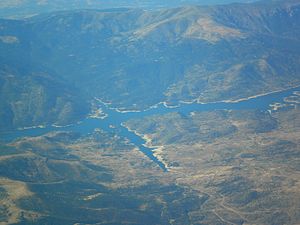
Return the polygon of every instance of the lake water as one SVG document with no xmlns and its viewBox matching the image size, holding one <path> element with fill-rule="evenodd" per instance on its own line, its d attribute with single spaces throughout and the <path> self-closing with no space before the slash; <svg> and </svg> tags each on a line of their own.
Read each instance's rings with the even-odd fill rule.
<svg viewBox="0 0 300 225">
<path fill-rule="evenodd" d="M 163 163 L 158 160 L 153 154 L 153 148 L 149 148 L 145 146 L 145 140 L 141 137 L 123 127 L 121 124 L 130 119 L 135 119 L 153 115 L 160 115 L 172 112 L 178 112 L 187 115 L 192 112 L 202 111 L 225 110 L 235 110 L 256 109 L 265 111 L 270 110 L 270 104 L 279 103 L 284 103 L 284 98 L 292 95 L 296 91 L 300 91 L 300 87 L 299 87 L 279 92 L 273 93 L 234 103 L 223 102 L 202 104 L 195 103 L 187 104 L 182 104 L 178 107 L 172 108 L 167 107 L 163 104 L 158 104 L 157 106 L 141 112 L 126 112 L 122 113 L 108 107 L 109 106 L 99 102 L 102 111 L 109 116 L 103 119 L 88 118 L 77 124 L 66 127 L 55 127 L 51 126 L 43 128 L 34 128 L 22 130 L 17 130 L 12 132 L 0 134 L 0 140 L 3 141 L 8 142 L 20 137 L 29 136 L 39 136 L 52 131 L 73 131 L 85 134 L 91 133 L 98 128 L 108 132 L 112 132 L 127 139 L 136 146 L 146 155 L 157 164 L 166 172 L 166 168 Z"/>
</svg>

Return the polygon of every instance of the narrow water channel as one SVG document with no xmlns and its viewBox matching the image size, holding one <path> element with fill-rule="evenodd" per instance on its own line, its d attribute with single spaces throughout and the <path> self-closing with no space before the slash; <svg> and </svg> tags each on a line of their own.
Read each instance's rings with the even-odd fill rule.
<svg viewBox="0 0 300 225">
<path fill-rule="evenodd" d="M 108 132 L 113 132 L 122 137 L 126 138 L 143 152 L 147 156 L 165 171 L 167 170 L 164 164 L 155 157 L 153 153 L 154 149 L 145 146 L 145 140 L 131 131 L 122 126 L 122 124 L 130 119 L 142 118 L 146 116 L 157 115 L 173 112 L 178 112 L 187 115 L 192 112 L 202 111 L 225 110 L 239 110 L 254 109 L 267 111 L 270 110 L 270 105 L 276 103 L 284 103 L 284 98 L 291 96 L 296 91 L 300 91 L 300 87 L 299 87 L 279 92 L 269 94 L 238 102 L 224 102 L 201 104 L 196 103 L 186 104 L 182 104 L 177 107 L 173 108 L 166 107 L 164 104 L 158 104 L 157 107 L 153 107 L 148 110 L 137 112 L 119 112 L 102 103 L 99 102 L 99 106 L 106 115 L 107 113 L 107 117 L 103 119 L 87 118 L 80 123 L 65 127 L 56 127 L 50 126 L 43 128 L 34 128 L 22 130 L 18 130 L 11 132 L 0 134 L 0 140 L 6 142 L 12 141 L 17 138 L 28 136 L 38 136 L 53 131 L 73 131 L 85 134 L 92 133 L 97 127 Z"/>
</svg>

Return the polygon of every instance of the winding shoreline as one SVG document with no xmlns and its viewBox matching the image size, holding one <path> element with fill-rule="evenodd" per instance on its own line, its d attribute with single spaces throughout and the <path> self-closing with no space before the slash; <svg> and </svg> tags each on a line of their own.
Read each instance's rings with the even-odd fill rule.
<svg viewBox="0 0 300 225">
<path fill-rule="evenodd" d="M 179 100 L 177 105 L 168 105 L 168 102 L 165 101 L 159 102 L 146 108 L 142 110 L 126 109 L 123 107 L 117 108 L 119 107 L 111 107 L 112 103 L 111 102 L 107 103 L 100 99 L 95 97 L 94 99 L 96 100 L 107 107 L 111 110 L 113 110 L 119 113 L 125 113 L 123 114 L 130 113 L 135 113 L 146 112 L 152 109 L 154 109 L 159 108 L 160 104 L 166 108 L 173 109 L 181 107 L 184 105 L 196 104 L 203 105 L 211 104 L 228 103 L 238 103 L 265 96 L 291 90 L 300 87 L 300 83 L 299 85 L 293 86 L 288 88 L 272 91 L 243 98 L 241 98 L 234 100 L 233 99 L 217 101 L 211 101 L 205 102 L 199 101 L 199 98 L 194 99 L 189 101 L 181 100 Z M 300 91 L 296 91 L 295 95 L 299 95 Z"/>
<path fill-rule="evenodd" d="M 163 157 L 163 152 L 164 146 L 155 146 L 151 144 L 152 139 L 145 134 L 141 134 L 125 125 L 125 122 L 131 119 L 140 119 L 148 116 L 157 115 L 162 115 L 168 113 L 177 112 L 186 114 L 198 111 L 227 110 L 260 109 L 272 113 L 271 109 L 275 107 L 276 109 L 282 104 L 283 104 L 286 97 L 300 93 L 299 85 L 292 88 L 285 89 L 257 95 L 242 99 L 236 100 L 228 100 L 216 102 L 204 103 L 191 102 L 182 104 L 178 106 L 168 106 L 166 102 L 160 102 L 142 111 L 131 110 L 123 111 L 111 107 L 111 103 L 104 102 L 97 98 L 93 98 L 99 103 L 96 105 L 99 109 L 94 108 L 94 112 L 103 115 L 108 115 L 103 118 L 90 115 L 83 120 L 69 125 L 61 126 L 54 124 L 46 126 L 42 126 L 26 127 L 28 128 L 0 134 L 1 141 L 9 142 L 18 138 L 29 136 L 40 136 L 49 132 L 56 131 L 74 131 L 83 134 L 90 134 L 97 129 L 114 133 L 119 136 L 127 139 L 138 148 L 151 160 L 164 170 L 168 172 L 171 168 Z"/>
</svg>

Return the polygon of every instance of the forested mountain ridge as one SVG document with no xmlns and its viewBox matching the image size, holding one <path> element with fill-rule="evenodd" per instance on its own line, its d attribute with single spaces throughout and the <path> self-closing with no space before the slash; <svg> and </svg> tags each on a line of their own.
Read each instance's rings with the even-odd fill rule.
<svg viewBox="0 0 300 225">
<path fill-rule="evenodd" d="M 234 100 L 300 85 L 299 70 L 300 38 L 300 5 L 299 1 L 288 1 L 262 2 L 250 4 L 237 4 L 218 6 L 189 6 L 170 9 L 150 10 L 135 9 L 95 10 L 81 10 L 49 13 L 24 20 L 0 20 L 0 38 L 1 88 L 1 124 L 9 120 L 1 129 L 53 123 L 64 124 L 77 121 L 87 115 L 90 101 L 95 97 L 111 103 L 113 107 L 124 109 L 144 109 L 165 100 L 168 104 L 177 104 L 182 101 L 193 101 L 204 102 Z M 49 91 L 48 85 L 57 87 L 56 91 Z M 21 104 L 29 101 L 28 96 L 33 99 L 31 104 Z M 6 96 L 15 89 L 14 95 Z M 40 88 L 44 94 L 36 92 Z M 15 85 L 9 85 L 12 79 Z M 39 81 L 35 82 L 37 75 Z"/>
</svg>

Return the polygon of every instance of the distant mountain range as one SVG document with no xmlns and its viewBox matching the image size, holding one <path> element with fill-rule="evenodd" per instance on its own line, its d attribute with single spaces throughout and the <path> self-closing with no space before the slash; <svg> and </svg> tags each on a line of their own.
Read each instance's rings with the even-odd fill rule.
<svg viewBox="0 0 300 225">
<path fill-rule="evenodd" d="M 97 9 L 120 8 L 144 8 L 151 9 L 156 8 L 173 7 L 177 7 L 189 4 L 190 5 L 205 5 L 226 4 L 236 2 L 243 2 L 247 3 L 256 1 L 258 0 L 166 0 L 162 1 L 158 0 L 71 0 L 73 1 L 65 0 L 21 0 L 23 1 L 15 0 L 2 0 L 0 3 L 0 17 L 8 17 L 17 18 L 26 17 L 42 13 L 63 10 L 86 9 Z"/>
<path fill-rule="evenodd" d="M 88 114 L 91 100 L 95 97 L 111 103 L 113 107 L 128 109 L 144 109 L 165 100 L 169 104 L 177 104 L 181 101 L 197 101 L 202 102 L 234 100 L 300 85 L 300 0 L 287 1 L 268 1 L 250 4 L 238 4 L 218 6 L 189 6 L 170 9 L 149 10 L 141 9 L 91 10 L 74 10 L 62 12 L 54 12 L 22 20 L 0 19 L 0 128 L 4 130 L 20 127 L 53 123 L 65 125 L 83 118 Z M 6 5 L 2 0 L 1 7 Z"/>
</svg>

